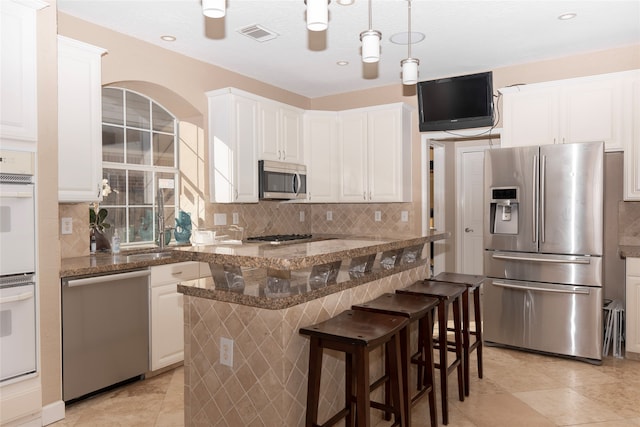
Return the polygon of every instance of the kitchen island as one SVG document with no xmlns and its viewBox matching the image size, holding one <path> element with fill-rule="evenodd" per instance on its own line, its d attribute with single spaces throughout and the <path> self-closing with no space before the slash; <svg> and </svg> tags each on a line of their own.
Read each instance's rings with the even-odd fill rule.
<svg viewBox="0 0 640 427">
<path fill-rule="evenodd" d="M 325 320 L 357 304 L 373 299 L 385 292 L 392 292 L 429 276 L 429 261 L 424 246 L 430 242 L 448 238 L 448 232 L 415 237 L 332 237 L 309 242 L 280 245 L 258 244 L 200 246 L 179 249 L 179 258 L 209 263 L 213 277 L 184 283 L 177 288 L 184 296 L 185 346 L 185 425 L 227 425 L 304 426 L 309 343 L 298 332 L 299 328 Z M 342 354 L 327 351 L 324 358 L 321 390 L 320 417 L 326 417 L 344 404 L 344 362 Z M 382 373 L 382 352 L 372 354 L 372 376 Z"/>
</svg>

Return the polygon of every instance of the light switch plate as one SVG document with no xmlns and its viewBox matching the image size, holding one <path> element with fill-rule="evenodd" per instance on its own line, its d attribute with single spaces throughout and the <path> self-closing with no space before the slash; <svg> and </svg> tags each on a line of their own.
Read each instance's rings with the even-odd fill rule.
<svg viewBox="0 0 640 427">
<path fill-rule="evenodd" d="M 304 222 L 305 220 L 305 212 L 303 211 L 299 211 L 299 220 L 300 222 Z"/>
<path fill-rule="evenodd" d="M 73 232 L 73 227 L 72 218 L 70 217 L 64 217 L 62 218 L 61 219 L 61 234 L 66 235 L 72 234 Z"/>
<path fill-rule="evenodd" d="M 214 225 L 227 225 L 227 214 L 225 213 L 214 213 Z"/>
<path fill-rule="evenodd" d="M 375 211 L 374 216 L 376 222 L 380 222 L 381 220 L 381 211 Z"/>
<path fill-rule="evenodd" d="M 327 211 L 326 214 L 326 220 L 328 221 L 332 221 L 333 219 L 332 211 Z"/>
<path fill-rule="evenodd" d="M 232 339 L 221 337 L 220 340 L 220 364 L 231 367 L 233 366 L 233 346 L 234 342 Z"/>
<path fill-rule="evenodd" d="M 232 213 L 232 224 L 239 224 L 239 214 L 237 212 L 233 212 L 235 213 Z"/>
<path fill-rule="evenodd" d="M 401 211 L 401 221 L 404 222 L 408 222 L 408 211 Z"/>
</svg>

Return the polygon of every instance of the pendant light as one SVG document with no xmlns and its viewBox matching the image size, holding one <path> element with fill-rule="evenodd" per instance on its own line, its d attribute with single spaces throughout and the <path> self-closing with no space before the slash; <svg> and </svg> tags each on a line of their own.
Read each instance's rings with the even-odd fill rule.
<svg viewBox="0 0 640 427">
<path fill-rule="evenodd" d="M 362 61 L 366 63 L 374 63 L 379 61 L 380 57 L 380 48 L 381 32 L 377 30 L 372 30 L 372 8 L 371 6 L 372 0 L 369 0 L 369 29 L 360 33 L 360 39 L 362 43 Z"/>
<path fill-rule="evenodd" d="M 405 85 L 412 85 L 417 83 L 418 79 L 418 70 L 419 60 L 411 57 L 411 0 L 407 0 L 408 4 L 408 43 L 407 41 L 408 49 L 408 58 L 401 60 L 402 74 L 402 83 Z"/>
<path fill-rule="evenodd" d="M 310 31 L 325 31 L 328 26 L 328 5 L 331 0 L 305 0 L 305 4 L 307 5 L 307 10 L 306 14 L 307 18 L 307 29 Z"/>
<path fill-rule="evenodd" d="M 202 0 L 202 5 L 203 13 L 206 17 L 215 18 L 221 18 L 225 16 L 226 12 L 226 0 Z"/>
</svg>

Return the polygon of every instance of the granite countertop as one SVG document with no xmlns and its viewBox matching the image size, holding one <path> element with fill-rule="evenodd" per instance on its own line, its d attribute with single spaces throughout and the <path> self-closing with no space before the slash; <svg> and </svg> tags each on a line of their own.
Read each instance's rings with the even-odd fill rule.
<svg viewBox="0 0 640 427">
<path fill-rule="evenodd" d="M 331 235 L 321 236 L 316 240 L 308 242 L 273 245 L 266 243 L 253 243 L 238 245 L 212 245 L 185 247 L 177 249 L 182 255 L 189 254 L 190 260 L 241 267 L 264 268 L 275 270 L 297 270 L 317 265 L 339 261 L 346 258 L 354 258 L 380 252 L 384 252 L 427 243 L 431 241 L 446 239 L 449 235 L 448 231 L 441 233 L 431 233 L 421 236 L 395 236 L 391 237 L 377 236 L 338 236 Z"/>
<path fill-rule="evenodd" d="M 625 258 L 634 257 L 640 257 L 640 245 L 620 245 L 619 248 L 619 252 L 621 256 Z"/>
<path fill-rule="evenodd" d="M 93 255 L 61 259 L 60 278 L 88 275 L 104 274 L 151 266 L 187 261 L 198 261 L 224 264 L 236 266 L 282 270 L 295 270 L 348 258 L 353 258 L 377 252 L 387 251 L 448 238 L 449 232 L 432 233 L 422 236 L 402 236 L 388 237 L 376 236 L 324 235 L 311 242 L 274 245 L 267 243 L 219 244 L 215 245 L 168 247 L 163 250 L 124 251 L 119 254 L 100 253 Z"/>
</svg>

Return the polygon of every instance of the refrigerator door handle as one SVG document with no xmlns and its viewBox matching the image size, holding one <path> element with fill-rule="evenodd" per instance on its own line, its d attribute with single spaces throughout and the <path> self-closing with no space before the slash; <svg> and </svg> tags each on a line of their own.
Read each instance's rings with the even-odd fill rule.
<svg viewBox="0 0 640 427">
<path fill-rule="evenodd" d="M 500 287 L 525 291 L 530 291 L 528 290 L 545 292 L 560 293 L 576 294 L 585 295 L 590 295 L 590 289 L 578 289 L 572 288 L 568 289 L 554 288 L 547 288 L 532 286 L 527 286 L 513 285 L 503 282 L 492 281 L 493 285 Z"/>
<path fill-rule="evenodd" d="M 532 192 L 532 239 L 533 243 L 537 243 L 538 229 L 538 191 L 537 187 L 539 167 L 538 166 L 538 156 L 534 154 L 533 159 L 533 169 Z"/>
<path fill-rule="evenodd" d="M 546 156 L 542 155 L 541 158 L 541 165 L 540 188 L 540 214 L 539 212 L 540 218 L 539 222 L 540 224 L 540 242 L 543 243 L 545 242 L 545 189 L 546 167 Z"/>
<path fill-rule="evenodd" d="M 491 256 L 495 259 L 506 260 L 526 261 L 539 262 L 551 263 L 578 264 L 589 264 L 591 263 L 590 259 L 586 258 L 544 258 L 534 257 L 518 256 L 514 256 L 499 254 L 495 254 Z"/>
</svg>

